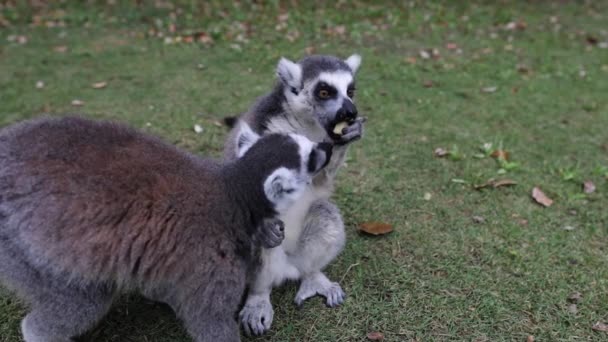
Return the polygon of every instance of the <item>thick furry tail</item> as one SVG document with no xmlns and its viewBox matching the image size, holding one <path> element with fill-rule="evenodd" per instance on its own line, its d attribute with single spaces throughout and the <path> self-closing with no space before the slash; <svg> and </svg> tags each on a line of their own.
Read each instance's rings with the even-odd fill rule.
<svg viewBox="0 0 608 342">
<path fill-rule="evenodd" d="M 224 124 L 229 128 L 232 129 L 237 123 L 239 119 L 235 116 L 231 116 L 229 117 L 224 117 L 223 120 Z"/>
</svg>

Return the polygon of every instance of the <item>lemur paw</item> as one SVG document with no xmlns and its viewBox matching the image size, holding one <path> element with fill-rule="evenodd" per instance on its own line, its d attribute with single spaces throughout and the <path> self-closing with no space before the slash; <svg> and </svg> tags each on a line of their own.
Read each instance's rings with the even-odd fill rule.
<svg viewBox="0 0 608 342">
<path fill-rule="evenodd" d="M 353 121 L 350 125 L 342 129 L 342 134 L 339 138 L 335 143 L 338 145 L 344 145 L 349 144 L 355 141 L 360 139 L 363 135 L 363 125 L 367 119 L 363 117 L 359 117 Z"/>
<path fill-rule="evenodd" d="M 331 308 L 338 306 L 344 302 L 346 295 L 339 284 L 335 282 L 329 282 L 323 275 L 323 279 L 309 278 L 303 280 L 297 293 L 294 301 L 297 306 L 301 307 L 306 299 L 313 297 L 316 295 L 320 295 L 326 298 L 326 305 Z"/>
<path fill-rule="evenodd" d="M 284 230 L 284 223 L 279 219 L 274 218 L 270 219 L 264 219 L 261 225 L 258 229 L 258 238 L 264 248 L 272 248 L 276 247 L 280 245 L 284 239 L 285 235 Z"/>
<path fill-rule="evenodd" d="M 270 329 L 273 319 L 274 312 L 271 304 L 269 298 L 261 296 L 250 296 L 247 300 L 242 310 L 240 311 L 239 316 L 243 329 L 248 336 L 258 336 L 263 334 Z"/>
</svg>

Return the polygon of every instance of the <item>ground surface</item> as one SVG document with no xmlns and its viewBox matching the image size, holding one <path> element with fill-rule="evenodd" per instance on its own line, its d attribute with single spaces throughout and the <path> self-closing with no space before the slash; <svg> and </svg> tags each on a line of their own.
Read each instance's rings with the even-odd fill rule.
<svg viewBox="0 0 608 342">
<path fill-rule="evenodd" d="M 327 309 L 319 298 L 308 302 L 299 312 L 292 303 L 296 287 L 290 284 L 274 292 L 275 322 L 270 334 L 245 341 L 365 341 L 369 332 L 383 332 L 386 341 L 525 341 L 531 334 L 539 341 L 607 341 L 608 333 L 591 329 L 596 322 L 608 323 L 608 181 L 608 31 L 607 2 L 539 1 L 532 5 L 514 1 L 443 2 L 408 1 L 406 5 L 389 3 L 276 1 L 266 5 L 199 5 L 194 1 L 177 4 L 161 1 L 139 6 L 119 1 L 79 5 L 69 2 L 48 7 L 2 5 L 0 16 L 0 126 L 44 113 L 80 112 L 92 117 L 118 119 L 162 136 L 184 148 L 205 155 L 219 156 L 226 130 L 216 122 L 226 115 L 241 112 L 273 85 L 274 65 L 282 55 L 296 59 L 310 52 L 344 56 L 356 51 L 364 56 L 356 93 L 360 111 L 369 117 L 365 139 L 355 144 L 340 178 L 335 199 L 342 208 L 347 226 L 348 244 L 343 254 L 327 270 L 332 279 L 339 280 L 350 297 L 341 308 Z M 189 341 L 169 309 L 138 298 L 124 298 L 87 339 L 97 341 Z M 19 322 L 26 309 L 7 293 L 0 295 L 0 342 L 19 341 Z M 375 220 L 394 224 L 394 233 L 380 237 L 361 236 L 357 231 L 359 223 Z M 536 185 L 555 201 L 549 208 L 542 207 L 529 196 Z M 474 190 L 490 178 L 515 180 L 518 185 Z M 488 154 L 501 147 L 510 153 L 510 161 L 501 165 Z M 582 181 L 592 180 L 597 190 L 589 195 L 582 192 Z M 574 291 L 583 295 L 574 308 L 568 298 Z M 433 155 L 439 146 L 450 153 L 442 159 Z M 485 143 L 494 144 L 485 154 L 480 148 Z M 96 82 L 107 82 L 101 90 L 91 87 Z M 195 123 L 204 127 L 200 135 L 193 131 Z M 76 99 L 85 103 L 79 107 L 71 104 Z"/>
</svg>

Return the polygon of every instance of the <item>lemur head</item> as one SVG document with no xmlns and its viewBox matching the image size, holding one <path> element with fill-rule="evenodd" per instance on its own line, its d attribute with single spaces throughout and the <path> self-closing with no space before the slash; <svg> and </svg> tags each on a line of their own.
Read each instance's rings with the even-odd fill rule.
<svg viewBox="0 0 608 342">
<path fill-rule="evenodd" d="M 260 175 L 264 194 L 279 214 L 284 213 L 302 194 L 311 183 L 314 176 L 329 163 L 332 153 L 333 145 L 329 143 L 314 143 L 302 135 L 294 134 L 269 134 L 261 137 L 257 134 L 244 122 L 240 122 L 238 127 L 237 144 L 237 157 L 245 162 L 251 174 Z"/>
<path fill-rule="evenodd" d="M 361 57 L 355 54 L 344 60 L 331 56 L 309 56 L 296 63 L 284 58 L 280 59 L 277 69 L 277 75 L 283 90 L 289 108 L 299 115 L 310 115 L 332 136 L 335 125 L 340 122 L 351 122 L 356 119 L 358 112 L 354 103 L 355 87 L 355 75 L 361 63 Z"/>
</svg>

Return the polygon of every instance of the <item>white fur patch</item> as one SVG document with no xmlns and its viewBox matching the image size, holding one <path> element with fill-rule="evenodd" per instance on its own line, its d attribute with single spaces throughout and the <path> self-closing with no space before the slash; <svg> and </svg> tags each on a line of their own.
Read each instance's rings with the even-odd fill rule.
<svg viewBox="0 0 608 342">
<path fill-rule="evenodd" d="M 314 143 L 307 138 L 301 135 L 291 133 L 293 134 L 289 134 L 292 139 L 298 144 L 301 164 L 301 170 L 302 174 L 306 175 L 308 173 L 307 166 L 308 161 L 310 157 L 311 152 L 314 147 Z"/>
<path fill-rule="evenodd" d="M 301 66 L 285 58 L 281 58 L 278 64 L 277 69 L 277 75 L 282 82 L 290 87 L 300 90 L 302 78 L 302 71 Z"/>
<path fill-rule="evenodd" d="M 248 124 L 241 120 L 239 122 L 238 132 L 236 140 L 237 141 L 236 148 L 236 152 L 237 158 L 241 158 L 247 151 L 249 149 L 259 140 L 260 136 L 253 131 Z"/>
<path fill-rule="evenodd" d="M 301 179 L 298 174 L 284 167 L 280 167 L 264 180 L 264 190 L 266 197 L 275 205 L 275 210 L 281 214 L 287 211 L 299 198 L 302 193 L 307 187 L 308 183 L 307 179 Z"/>
<path fill-rule="evenodd" d="M 351 69 L 354 75 L 357 71 L 360 66 L 361 62 L 362 59 L 361 56 L 357 54 L 353 54 L 345 60 L 345 62 Z"/>
<path fill-rule="evenodd" d="M 341 95 L 348 98 L 347 91 L 348 87 L 353 81 L 353 75 L 349 72 L 343 71 L 338 72 L 330 72 L 332 73 L 324 72 L 320 73 L 319 80 L 323 81 L 326 83 L 335 87 Z"/>
</svg>

